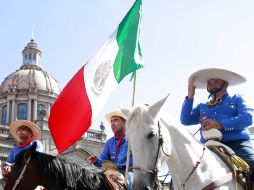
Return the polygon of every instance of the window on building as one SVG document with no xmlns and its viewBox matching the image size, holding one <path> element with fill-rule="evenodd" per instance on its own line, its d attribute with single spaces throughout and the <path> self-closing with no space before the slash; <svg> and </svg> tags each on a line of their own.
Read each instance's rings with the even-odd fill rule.
<svg viewBox="0 0 254 190">
<path fill-rule="evenodd" d="M 2 117 L 1 122 L 2 125 L 6 125 L 7 123 L 7 105 L 4 105 L 2 108 L 2 116 L 1 119 Z"/>
<path fill-rule="evenodd" d="M 32 60 L 32 54 L 30 52 L 28 56 L 29 60 Z"/>
<path fill-rule="evenodd" d="M 36 55 L 37 54 L 33 53 L 33 60 L 36 61 Z"/>
<path fill-rule="evenodd" d="M 27 54 L 25 54 L 25 60 L 27 60 Z"/>
<path fill-rule="evenodd" d="M 46 115 L 46 106 L 43 104 L 37 104 L 37 114 L 38 120 L 43 120 L 43 119 Z"/>
<path fill-rule="evenodd" d="M 19 105 L 18 103 L 17 115 L 17 119 L 27 119 L 27 104 L 25 103 L 20 103 Z"/>
</svg>

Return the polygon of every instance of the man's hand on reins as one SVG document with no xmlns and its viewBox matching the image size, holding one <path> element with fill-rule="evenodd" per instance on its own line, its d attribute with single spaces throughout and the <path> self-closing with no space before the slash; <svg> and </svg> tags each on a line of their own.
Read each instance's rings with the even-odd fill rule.
<svg viewBox="0 0 254 190">
<path fill-rule="evenodd" d="M 223 128 L 220 123 L 215 120 L 209 119 L 205 119 L 202 123 L 201 125 L 203 130 L 205 131 L 213 128 L 218 129 L 222 129 Z"/>
<path fill-rule="evenodd" d="M 2 167 L 2 176 L 4 177 L 8 177 L 10 175 L 12 166 L 10 163 L 7 162 L 6 161 Z"/>
</svg>

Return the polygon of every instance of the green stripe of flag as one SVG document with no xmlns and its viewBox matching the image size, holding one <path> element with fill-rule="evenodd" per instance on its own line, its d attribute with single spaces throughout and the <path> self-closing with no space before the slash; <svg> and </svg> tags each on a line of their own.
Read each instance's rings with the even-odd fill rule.
<svg viewBox="0 0 254 190">
<path fill-rule="evenodd" d="M 139 29 L 142 3 L 141 0 L 136 0 L 136 1 L 132 7 L 119 25 L 116 39 L 119 47 L 119 50 L 117 54 L 116 58 L 114 62 L 114 75 L 118 83 L 127 75 L 143 67 L 142 60 L 142 55 L 140 46 L 139 41 Z"/>
</svg>

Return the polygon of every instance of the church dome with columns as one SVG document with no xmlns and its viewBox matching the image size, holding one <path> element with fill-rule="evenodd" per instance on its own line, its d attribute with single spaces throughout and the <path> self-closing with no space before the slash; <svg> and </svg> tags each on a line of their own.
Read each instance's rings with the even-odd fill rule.
<svg viewBox="0 0 254 190">
<path fill-rule="evenodd" d="M 1 125 L 9 125 L 13 121 L 20 119 L 25 119 L 30 120 L 35 122 L 44 118 L 48 118 L 51 106 L 59 94 L 60 90 L 57 81 L 44 70 L 42 69 L 41 64 L 41 51 L 38 47 L 33 38 L 25 47 L 22 52 L 23 58 L 21 67 L 17 70 L 6 77 L 2 83 L 0 87 L 0 111 L 1 109 L 0 119 Z"/>
<path fill-rule="evenodd" d="M 60 90 L 59 89 L 57 81 L 44 70 L 40 67 L 41 52 L 38 48 L 36 43 L 32 39 L 27 45 L 22 52 L 23 56 L 23 63 L 20 69 L 6 77 L 4 81 L 2 83 L 0 89 L 0 94 L 2 95 L 13 92 L 41 92 L 52 96 L 56 96 L 58 95 Z"/>
</svg>

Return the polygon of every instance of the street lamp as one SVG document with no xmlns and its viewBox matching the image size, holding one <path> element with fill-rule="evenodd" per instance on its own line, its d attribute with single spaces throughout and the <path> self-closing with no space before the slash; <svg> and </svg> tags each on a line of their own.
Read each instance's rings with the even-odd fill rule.
<svg viewBox="0 0 254 190">
<path fill-rule="evenodd" d="M 101 131 L 104 131 L 105 129 L 104 123 L 101 121 L 100 127 Z"/>
<path fill-rule="evenodd" d="M 104 123 L 101 121 L 100 127 L 101 131 L 101 143 L 103 139 L 103 136 L 102 135 L 105 129 Z"/>
<path fill-rule="evenodd" d="M 105 129 L 104 123 L 101 121 L 100 127 L 101 131 L 101 135 L 100 139 L 101 139 L 100 149 L 103 148 L 102 144 L 103 138 L 103 133 Z M 101 151 L 102 150 L 100 150 L 100 151 Z"/>
</svg>

